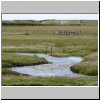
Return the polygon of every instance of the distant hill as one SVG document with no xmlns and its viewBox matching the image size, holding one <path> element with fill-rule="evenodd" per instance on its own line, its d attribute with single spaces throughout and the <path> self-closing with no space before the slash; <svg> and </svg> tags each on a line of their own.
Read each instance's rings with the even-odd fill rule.
<svg viewBox="0 0 100 100">
<path fill-rule="evenodd" d="M 6 21 L 2 21 L 2 25 L 34 25 L 32 26 L 37 25 L 49 25 L 47 26 L 52 25 L 64 25 L 69 26 L 78 25 L 82 25 L 93 26 L 98 25 L 98 21 L 96 20 L 60 20 L 52 19 L 48 19 L 46 20 L 20 20 Z"/>
</svg>

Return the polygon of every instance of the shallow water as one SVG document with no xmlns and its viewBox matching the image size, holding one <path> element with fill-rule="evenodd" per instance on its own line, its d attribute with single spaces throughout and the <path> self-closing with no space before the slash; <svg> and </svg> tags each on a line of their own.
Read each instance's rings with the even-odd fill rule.
<svg viewBox="0 0 100 100">
<path fill-rule="evenodd" d="M 30 53 L 16 53 L 19 55 L 24 55 L 33 56 L 37 56 L 41 58 L 45 58 L 47 61 L 51 63 L 52 64 L 44 64 L 38 65 L 28 66 L 16 67 L 12 67 L 10 70 L 23 74 L 27 74 L 33 76 L 46 76 L 44 77 L 49 76 L 65 76 L 72 77 L 76 77 L 85 76 L 83 75 L 77 74 L 72 72 L 70 69 L 71 66 L 75 64 L 80 63 L 83 59 L 80 57 L 64 57 L 62 58 L 49 56 L 48 54 L 44 55 L 46 54 L 38 54 L 34 53 L 36 54 Z"/>
</svg>

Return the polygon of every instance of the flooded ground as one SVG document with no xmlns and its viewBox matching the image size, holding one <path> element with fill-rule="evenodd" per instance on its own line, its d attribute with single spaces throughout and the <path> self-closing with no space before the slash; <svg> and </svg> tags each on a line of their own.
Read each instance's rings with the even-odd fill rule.
<svg viewBox="0 0 100 100">
<path fill-rule="evenodd" d="M 53 57 L 47 54 L 42 54 L 26 53 L 16 53 L 19 55 L 35 56 L 37 56 L 41 58 L 45 58 L 48 62 L 50 62 L 49 64 L 45 64 L 37 65 L 30 66 L 14 67 L 10 68 L 10 70 L 23 74 L 27 74 L 33 76 L 41 76 L 45 77 L 52 76 L 62 76 L 73 77 L 77 77 L 84 76 L 86 75 L 82 75 L 74 73 L 70 70 L 70 67 L 75 64 L 80 63 L 83 59 L 80 57 L 65 57 L 61 58 L 57 57 Z"/>
</svg>

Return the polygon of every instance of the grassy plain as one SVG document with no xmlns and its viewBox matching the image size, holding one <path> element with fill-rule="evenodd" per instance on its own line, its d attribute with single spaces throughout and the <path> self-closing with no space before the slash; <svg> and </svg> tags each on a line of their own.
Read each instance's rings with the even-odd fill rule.
<svg viewBox="0 0 100 100">
<path fill-rule="evenodd" d="M 78 56 L 83 57 L 84 61 L 81 63 L 77 65 L 71 67 L 72 71 L 79 73 L 93 76 L 98 74 L 98 37 L 97 33 L 98 29 L 97 26 L 3 26 L 2 29 L 2 52 L 3 70 L 2 81 L 2 85 L 47 85 L 69 85 L 67 86 L 74 85 L 97 85 L 97 76 L 96 77 L 86 78 L 75 78 L 55 77 L 44 77 L 46 78 L 36 77 L 26 76 L 18 74 L 18 75 L 11 71 L 7 73 L 7 70 L 3 68 L 6 67 L 11 66 L 11 64 L 16 65 L 18 65 L 19 60 L 23 60 L 23 65 L 27 65 L 27 61 L 26 60 L 28 59 L 28 65 L 33 64 L 33 62 L 29 59 L 36 59 L 37 63 L 39 63 L 39 60 L 42 61 L 38 58 L 27 58 L 21 57 L 13 56 L 15 52 L 21 52 L 40 53 L 45 53 L 47 49 L 47 51 L 50 55 L 62 57 L 65 56 Z M 78 32 L 82 31 L 82 34 L 78 35 L 56 35 L 55 32 L 60 30 L 64 30 Z M 51 51 L 51 45 L 52 47 L 52 54 Z M 9 54 L 9 58 L 7 58 L 8 56 Z M 45 62 L 46 61 L 42 62 L 45 63 Z M 5 58 L 5 62 L 4 60 Z"/>
</svg>

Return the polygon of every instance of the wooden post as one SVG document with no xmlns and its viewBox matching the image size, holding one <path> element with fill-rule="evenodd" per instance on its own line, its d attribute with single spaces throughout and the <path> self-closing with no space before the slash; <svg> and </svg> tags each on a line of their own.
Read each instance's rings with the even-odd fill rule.
<svg viewBox="0 0 100 100">
<path fill-rule="evenodd" d="M 45 56 L 47 53 L 47 47 L 45 47 Z"/>
<path fill-rule="evenodd" d="M 51 55 L 52 53 L 52 44 L 51 46 Z"/>
<path fill-rule="evenodd" d="M 82 30 L 80 30 L 80 35 L 82 35 Z"/>
</svg>

